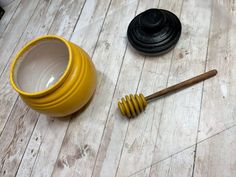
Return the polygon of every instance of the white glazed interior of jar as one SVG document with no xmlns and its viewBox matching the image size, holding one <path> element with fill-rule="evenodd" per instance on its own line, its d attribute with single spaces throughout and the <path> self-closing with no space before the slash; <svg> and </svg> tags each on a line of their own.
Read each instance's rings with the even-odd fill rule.
<svg viewBox="0 0 236 177">
<path fill-rule="evenodd" d="M 14 70 L 14 80 L 17 86 L 23 91 L 29 93 L 39 92 L 44 90 L 48 88 L 57 82 L 61 78 L 65 71 L 67 67 L 69 60 L 69 52 L 67 46 L 61 41 L 57 39 L 45 39 L 35 43 L 32 47 L 27 50 L 17 61 Z"/>
</svg>

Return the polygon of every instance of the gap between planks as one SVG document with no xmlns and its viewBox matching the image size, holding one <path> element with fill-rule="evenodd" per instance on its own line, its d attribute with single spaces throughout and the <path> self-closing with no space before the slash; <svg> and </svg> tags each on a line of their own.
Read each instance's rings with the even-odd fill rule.
<svg viewBox="0 0 236 177">
<path fill-rule="evenodd" d="M 88 0 L 85 0 L 83 3 L 82 7 L 80 11 L 77 19 L 75 23 L 72 31 L 70 35 L 69 33 L 69 40 L 70 40 L 73 34 L 79 20 L 82 13 L 84 7 L 87 1 Z M 60 7 L 59 6 L 59 8 L 56 13 L 48 31 L 48 33 L 51 31 L 54 23 L 54 21 L 56 18 L 59 12 Z M 37 121 L 31 134 L 31 137 L 30 137 L 27 145 L 25 149 L 24 153 L 25 155 L 26 150 L 31 139 L 34 132 L 34 130 L 38 122 L 39 121 Z M 33 164 L 30 176 L 32 176 L 33 171 L 35 164 L 37 161 L 37 160 L 39 153 L 37 153 L 37 156 L 34 162 L 34 166 Z M 21 159 L 21 161 L 19 165 L 17 170 L 16 175 L 18 174 L 18 171 L 21 165 L 21 163 L 23 159 L 24 155 L 23 155 Z M 42 141 L 39 147 L 38 151 L 40 151 L 41 146 L 43 142 L 44 141 Z M 68 125 L 69 125 L 70 121 L 73 116 L 73 114 L 70 119 L 69 121 L 68 119 Z M 60 5 L 61 7 L 61 5 L 63 2 L 63 0 L 62 0 L 60 4 Z M 38 114 L 37 119 L 41 116 L 39 115 Z M 67 126 L 66 132 L 68 128 L 70 126 Z M 64 135 L 63 139 L 64 141 L 64 137 L 65 137 Z"/>
<path fill-rule="evenodd" d="M 109 11 L 112 0 L 110 0 L 109 3 L 107 10 L 105 14 L 105 16 L 102 22 L 101 28 L 98 35 L 97 39 L 95 43 L 95 46 L 93 50 L 91 56 L 91 58 L 92 60 L 97 46 L 98 44 L 99 39 L 104 25 L 105 20 L 107 16 L 108 12 Z M 65 140 L 65 137 L 68 131 L 69 126 L 73 117 L 73 115 L 72 115 L 67 126 L 64 137 L 62 142 L 66 141 Z M 57 162 L 63 145 L 63 143 L 60 148 L 59 152 L 56 159 L 58 159 L 55 161 Z M 75 25 L 73 32 L 71 36 L 72 38 L 75 29 L 76 27 L 76 25 Z M 53 172 L 54 172 L 56 165 L 56 163 L 54 165 Z M 75 24 L 77 24 L 79 20 L 79 18 L 77 22 L 77 23 Z M 52 172 L 51 177 L 53 174 Z M 85 0 L 87 1 L 89 0 Z M 81 12 L 82 14 L 82 11 Z"/>
<path fill-rule="evenodd" d="M 31 19 L 33 15 L 32 15 L 29 20 L 25 28 L 27 29 L 28 25 L 29 25 L 29 21 L 31 21 Z M 22 36 L 24 33 L 23 31 L 23 34 L 21 34 L 21 39 L 22 37 Z M 52 25 L 53 24 L 53 20 L 51 24 Z M 16 97 L 16 99 L 17 101 L 18 97 Z M 16 102 L 15 100 L 14 106 L 16 103 Z M 55 10 L 58 11 L 60 9 Z M 49 3 L 48 8 L 50 5 Z M 56 17 L 55 15 L 54 19 Z M 36 121 L 36 123 L 35 126 L 37 123 Z M 38 5 L 38 4 L 37 3 L 37 5 Z M 33 12 L 33 14 L 34 14 L 34 13 Z M 17 45 L 18 45 L 18 44 L 17 43 Z M 14 50 L 15 50 L 15 49 L 14 48 Z M 12 110 L 11 109 L 11 111 L 12 111 Z M 8 120 L 9 120 L 9 119 L 8 118 Z M 5 123 L 5 125 L 6 125 L 6 124 Z M 29 140 L 30 140 L 30 139 L 29 138 Z M 27 146 L 26 147 L 27 149 Z M 22 157 L 23 159 L 23 156 Z M 22 159 L 21 158 L 21 160 L 22 160 Z"/>
<path fill-rule="evenodd" d="M 194 177 L 195 167 L 196 158 L 197 152 L 197 145 L 199 130 L 200 124 L 201 114 L 203 101 L 204 89 L 205 81 L 203 81 L 202 91 L 200 105 L 199 117 L 198 121 L 197 130 L 196 137 L 196 141 L 194 149 L 196 150 L 194 150 L 193 161 L 192 176 L 193 177 Z M 213 10 L 212 12 L 213 6 L 213 2 L 212 2 L 213 0 L 211 2 L 211 13 L 210 22 L 210 26 L 208 34 L 208 38 L 207 47 L 206 57 L 205 61 L 206 59 L 205 65 L 204 72 L 206 72 L 207 66 L 207 62 L 209 49 L 210 39 L 210 34 L 212 26 Z"/>
<path fill-rule="evenodd" d="M 141 169 L 129 175 L 128 177 L 130 177 L 145 170 L 162 162 L 174 156 L 183 152 L 184 152 L 184 151 L 196 146 L 208 141 L 212 139 L 213 138 L 218 137 L 216 136 L 220 135 L 226 131 L 231 130 L 231 129 L 236 127 L 236 123 L 235 125 L 233 125 L 217 133 L 212 135 L 209 137 L 205 139 L 201 140 L 198 142 L 183 149 L 177 152 L 172 154 L 165 158 L 153 163 L 152 164 Z M 195 154 L 195 151 L 194 152 Z"/>
<path fill-rule="evenodd" d="M 3 16 L 0 22 L 2 26 L 1 25 L 0 32 L 0 38 L 2 38 L 2 34 L 4 33 L 12 19 L 16 12 L 19 6 L 20 6 L 21 0 L 15 0 L 14 2 L 10 4 L 6 7 L 4 8 L 5 12 L 4 17 Z M 11 13 L 11 11 L 13 7 L 13 11 Z M 9 16 L 11 17 L 6 17 Z"/>
</svg>

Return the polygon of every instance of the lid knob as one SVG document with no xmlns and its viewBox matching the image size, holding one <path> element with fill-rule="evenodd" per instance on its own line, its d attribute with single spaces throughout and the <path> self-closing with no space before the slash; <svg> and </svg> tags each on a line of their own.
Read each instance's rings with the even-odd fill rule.
<svg viewBox="0 0 236 177">
<path fill-rule="evenodd" d="M 161 11 L 157 11 L 156 9 L 150 9 L 146 11 L 145 11 L 141 17 L 140 15 L 140 23 L 144 31 L 150 33 L 148 32 L 154 33 L 159 32 L 163 27 L 165 23 L 165 17 L 162 13 Z"/>
</svg>

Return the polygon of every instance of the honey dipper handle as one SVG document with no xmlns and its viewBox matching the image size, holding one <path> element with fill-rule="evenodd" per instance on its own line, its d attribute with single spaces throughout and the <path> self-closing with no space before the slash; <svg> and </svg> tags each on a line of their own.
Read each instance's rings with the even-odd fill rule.
<svg viewBox="0 0 236 177">
<path fill-rule="evenodd" d="M 188 87 L 205 80 L 210 78 L 216 75 L 217 74 L 217 70 L 214 69 L 214 70 L 209 71 L 205 73 L 192 78 L 175 85 L 171 86 L 167 88 L 152 94 L 146 97 L 145 96 L 146 101 L 149 101 L 156 98 L 169 94 L 174 92 Z"/>
</svg>

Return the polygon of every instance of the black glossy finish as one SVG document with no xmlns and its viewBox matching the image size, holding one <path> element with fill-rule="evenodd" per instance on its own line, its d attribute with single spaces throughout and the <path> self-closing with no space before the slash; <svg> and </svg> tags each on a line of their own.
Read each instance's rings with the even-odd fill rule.
<svg viewBox="0 0 236 177">
<path fill-rule="evenodd" d="M 0 20 L 5 12 L 0 6 Z"/>
<path fill-rule="evenodd" d="M 177 16 L 171 12 L 161 9 L 149 9 L 136 16 L 129 25 L 127 33 L 129 41 L 135 49 L 146 54 L 155 55 L 160 55 L 167 52 L 175 46 L 179 39 L 181 34 L 181 24 Z"/>
</svg>

